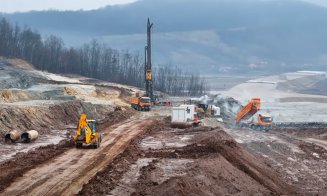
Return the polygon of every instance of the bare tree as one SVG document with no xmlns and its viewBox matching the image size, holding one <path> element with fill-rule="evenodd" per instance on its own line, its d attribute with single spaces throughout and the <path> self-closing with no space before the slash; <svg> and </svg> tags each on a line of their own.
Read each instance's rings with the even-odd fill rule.
<svg viewBox="0 0 327 196">
<path fill-rule="evenodd" d="M 12 25 L 4 18 L 0 20 L 0 55 L 7 56 L 12 56 L 24 59 L 30 62 L 40 69 L 56 73 L 71 73 L 124 84 L 133 85 L 139 87 L 144 88 L 144 62 L 139 53 L 132 53 L 127 50 L 121 51 L 115 50 L 103 44 L 100 44 L 97 40 L 93 40 L 82 47 L 78 48 L 66 48 L 62 39 L 52 35 L 48 37 L 43 41 L 41 35 L 27 27 L 22 30 L 18 25 Z M 207 90 L 207 86 L 205 80 L 197 75 L 183 73 L 178 67 L 170 65 L 156 67 L 158 68 L 154 69 L 154 85 L 155 89 L 173 95 L 198 95 L 202 94 Z"/>
</svg>

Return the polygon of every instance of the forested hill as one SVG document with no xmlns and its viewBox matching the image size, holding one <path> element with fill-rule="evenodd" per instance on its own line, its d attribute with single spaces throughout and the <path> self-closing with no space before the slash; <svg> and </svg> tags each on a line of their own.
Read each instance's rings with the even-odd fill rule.
<svg viewBox="0 0 327 196">
<path fill-rule="evenodd" d="M 189 69 L 199 70 L 203 73 L 241 72 L 248 71 L 264 71 L 275 72 L 306 69 L 326 70 L 327 60 L 327 9 L 322 7 L 296 0 L 274 0 L 268 1 L 250 0 L 142 0 L 134 3 L 122 6 L 111 6 L 91 11 L 51 11 L 9 14 L 3 15 L 12 21 L 16 21 L 20 24 L 26 24 L 45 34 L 54 34 L 62 37 L 69 45 L 76 45 L 96 37 L 100 42 L 104 42 L 116 48 L 135 50 L 142 52 L 145 44 L 145 27 L 147 16 L 154 21 L 154 59 L 158 65 L 167 63 L 176 64 Z"/>
<path fill-rule="evenodd" d="M 38 32 L 34 31 L 27 27 L 23 28 L 16 24 L 9 23 L 4 17 L 0 21 L 0 57 L 19 58 L 29 62 L 39 69 L 49 71 L 54 73 L 75 74 L 122 84 L 126 84 L 143 88 L 145 79 L 144 61 L 139 53 L 132 53 L 126 50 L 120 51 L 98 42 L 94 40 L 79 47 L 65 47 L 65 44 L 61 38 L 52 35 L 46 38 L 41 36 Z M 197 74 L 192 74 L 182 71 L 176 67 L 167 67 L 163 66 L 159 68 L 156 68 L 153 72 L 154 77 L 153 84 L 156 90 L 173 95 L 194 96 L 204 94 L 208 89 L 205 80 Z"/>
</svg>

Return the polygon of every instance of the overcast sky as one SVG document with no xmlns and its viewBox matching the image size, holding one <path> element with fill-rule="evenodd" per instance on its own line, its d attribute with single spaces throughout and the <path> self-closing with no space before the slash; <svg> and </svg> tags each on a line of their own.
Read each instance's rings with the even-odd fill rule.
<svg viewBox="0 0 327 196">
<path fill-rule="evenodd" d="M 34 10 L 46 10 L 50 9 L 65 10 L 77 10 L 81 9 L 88 10 L 96 9 L 108 5 L 113 5 L 130 3 L 135 1 L 137 0 L 0 0 L 0 12 L 7 12 L 5 13 L 18 12 L 16 11 L 22 12 Z"/>
<path fill-rule="evenodd" d="M 312 3 L 319 5 L 321 5 L 327 7 L 327 0 L 301 0 L 304 1 Z"/>
<path fill-rule="evenodd" d="M 20 11 L 18 12 L 24 12 L 34 10 L 46 10 L 50 9 L 63 10 L 77 10 L 81 9 L 88 10 L 96 9 L 107 5 L 111 5 L 124 4 L 133 2 L 138 0 L 0 0 L 0 12 L 4 12 L 8 13 Z M 327 7 L 327 0 L 302 0 L 313 3 Z"/>
</svg>

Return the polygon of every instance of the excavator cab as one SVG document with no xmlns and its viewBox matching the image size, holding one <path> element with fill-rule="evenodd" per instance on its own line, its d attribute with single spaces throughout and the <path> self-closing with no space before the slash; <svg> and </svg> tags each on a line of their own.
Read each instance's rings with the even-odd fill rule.
<svg viewBox="0 0 327 196">
<path fill-rule="evenodd" d="M 77 128 L 77 129 L 73 138 L 75 142 L 77 148 L 79 148 L 83 146 L 83 144 L 87 145 L 91 145 L 95 148 L 101 147 L 100 146 L 100 142 L 101 144 L 102 137 L 101 133 L 98 132 L 96 128 L 96 120 L 89 120 L 86 118 L 86 114 L 82 114 L 79 121 Z"/>
<path fill-rule="evenodd" d="M 96 129 L 96 121 L 94 120 L 87 120 L 88 125 L 92 131 L 92 133 L 95 133 Z"/>
</svg>

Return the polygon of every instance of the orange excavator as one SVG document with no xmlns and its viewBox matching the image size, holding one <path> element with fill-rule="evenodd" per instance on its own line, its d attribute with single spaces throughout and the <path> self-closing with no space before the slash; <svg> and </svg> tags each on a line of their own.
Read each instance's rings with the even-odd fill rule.
<svg viewBox="0 0 327 196">
<path fill-rule="evenodd" d="M 248 120 L 260 110 L 261 104 L 260 98 L 253 98 L 251 101 L 238 112 L 235 119 L 238 125 L 242 127 L 249 127 L 255 130 L 263 130 L 267 131 L 271 130 L 273 120 L 271 116 L 268 116 L 259 114 L 259 115 L 256 121 L 253 118 L 250 122 L 246 123 L 241 122 L 247 120 Z"/>
</svg>

